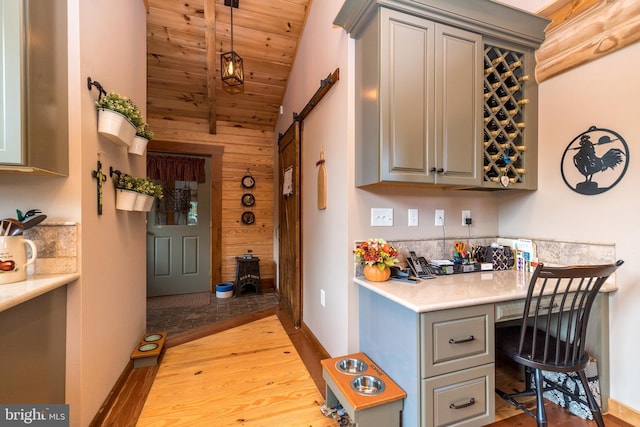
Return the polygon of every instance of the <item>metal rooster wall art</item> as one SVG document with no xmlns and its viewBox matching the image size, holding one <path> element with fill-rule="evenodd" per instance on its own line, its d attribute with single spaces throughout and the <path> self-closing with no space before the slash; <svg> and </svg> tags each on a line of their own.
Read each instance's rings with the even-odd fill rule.
<svg viewBox="0 0 640 427">
<path fill-rule="evenodd" d="M 623 137 L 615 131 L 591 126 L 588 130 L 580 134 L 570 142 L 563 154 L 561 164 L 561 171 L 563 179 L 566 185 L 578 193 L 586 195 L 594 195 L 603 193 L 614 187 L 622 178 L 626 172 L 629 161 L 629 152 L 628 147 Z"/>
</svg>

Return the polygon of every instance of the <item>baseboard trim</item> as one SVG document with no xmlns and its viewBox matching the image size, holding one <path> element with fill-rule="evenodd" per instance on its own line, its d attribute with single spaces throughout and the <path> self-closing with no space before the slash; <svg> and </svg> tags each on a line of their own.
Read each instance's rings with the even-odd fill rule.
<svg viewBox="0 0 640 427">
<path fill-rule="evenodd" d="M 608 413 L 623 421 L 624 421 L 633 425 L 640 425 L 640 412 L 621 403 L 615 400 L 616 399 L 608 398 Z"/>
<path fill-rule="evenodd" d="M 331 357 L 327 351 L 320 342 L 315 336 L 307 325 L 303 321 L 301 324 L 301 330 L 310 343 L 315 349 L 321 357 L 321 359 L 326 359 Z"/>
</svg>

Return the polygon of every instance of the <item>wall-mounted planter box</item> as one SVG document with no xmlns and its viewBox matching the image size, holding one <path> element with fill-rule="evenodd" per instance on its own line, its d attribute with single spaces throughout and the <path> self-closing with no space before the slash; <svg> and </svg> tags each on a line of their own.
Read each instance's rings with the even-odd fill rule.
<svg viewBox="0 0 640 427">
<path fill-rule="evenodd" d="M 98 133 L 104 136 L 117 145 L 124 146 L 130 146 L 136 134 L 136 127 L 123 115 L 115 111 L 104 109 L 98 109 Z"/>
<path fill-rule="evenodd" d="M 147 146 L 149 140 L 140 136 L 136 135 L 129 146 L 128 151 L 131 154 L 139 155 L 140 156 L 144 155 L 145 150 Z"/>
</svg>

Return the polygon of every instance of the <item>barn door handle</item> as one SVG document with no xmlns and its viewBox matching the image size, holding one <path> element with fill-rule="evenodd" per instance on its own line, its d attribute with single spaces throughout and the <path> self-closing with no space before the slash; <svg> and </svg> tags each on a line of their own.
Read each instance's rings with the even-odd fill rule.
<svg viewBox="0 0 640 427">
<path fill-rule="evenodd" d="M 459 405 L 454 404 L 456 403 L 451 403 L 449 406 L 450 409 L 461 409 L 466 408 L 475 404 L 476 402 L 474 398 L 470 398 L 470 400 L 466 403 Z"/>
<path fill-rule="evenodd" d="M 467 338 L 457 340 L 453 338 L 450 338 L 449 341 L 450 344 L 458 344 L 463 343 L 470 342 L 475 340 L 475 336 L 471 335 Z"/>
</svg>

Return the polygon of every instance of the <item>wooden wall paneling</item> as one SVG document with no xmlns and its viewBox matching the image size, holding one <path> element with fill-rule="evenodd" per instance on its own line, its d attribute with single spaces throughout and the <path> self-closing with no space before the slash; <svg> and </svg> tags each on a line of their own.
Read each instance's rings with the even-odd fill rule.
<svg viewBox="0 0 640 427">
<path fill-rule="evenodd" d="M 217 84 L 216 74 L 217 66 L 219 59 L 218 55 L 214 55 L 216 43 L 216 21 L 215 0 L 205 0 L 204 8 L 205 16 L 205 51 L 207 71 L 206 78 L 209 124 L 209 134 L 216 134 L 216 124 L 217 110 L 215 85 Z"/>
<path fill-rule="evenodd" d="M 552 19 L 552 24 L 546 29 L 546 39 L 536 53 L 536 79 L 540 82 L 573 68 L 618 50 L 640 40 L 640 3 L 636 0 L 584 0 L 580 1 L 560 0 L 539 12 L 540 15 Z"/>
<path fill-rule="evenodd" d="M 236 264 L 235 257 L 244 254 L 248 249 L 252 249 L 254 255 L 260 258 L 261 279 L 273 284 L 275 278 L 274 245 L 273 189 L 274 184 L 273 131 L 250 129 L 238 127 L 226 122 L 217 122 L 217 135 L 210 134 L 207 127 L 201 125 L 195 130 L 193 123 L 150 118 L 149 123 L 156 135 L 149 145 L 152 151 L 162 141 L 162 148 L 169 151 L 184 152 L 188 149 L 195 150 L 206 150 L 212 147 L 224 147 L 224 154 L 221 159 L 220 186 L 217 190 L 221 196 L 218 211 L 220 215 L 219 223 L 221 231 L 220 242 L 220 281 L 235 281 Z M 242 187 L 240 181 L 248 167 L 256 180 L 256 185 L 251 191 L 256 198 L 256 204 L 250 209 L 256 214 L 256 223 L 252 225 L 241 224 L 241 214 L 245 209 L 239 200 L 245 191 Z"/>
</svg>

